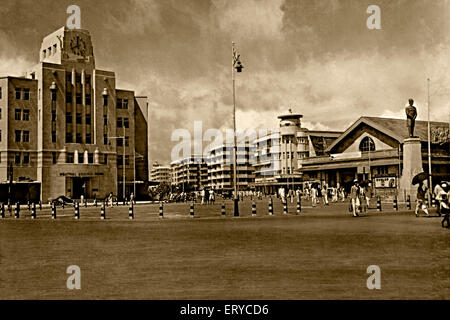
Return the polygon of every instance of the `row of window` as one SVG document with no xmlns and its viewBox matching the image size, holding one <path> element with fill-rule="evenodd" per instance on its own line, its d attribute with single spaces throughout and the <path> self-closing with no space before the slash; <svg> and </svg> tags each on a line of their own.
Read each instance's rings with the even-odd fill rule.
<svg viewBox="0 0 450 320">
<path fill-rule="evenodd" d="M 53 46 L 53 50 L 52 52 L 52 47 L 48 47 L 48 49 L 44 49 L 43 52 L 43 58 L 46 58 L 48 56 L 52 56 L 50 55 L 56 54 L 57 50 L 57 44 L 54 44 Z"/>
<path fill-rule="evenodd" d="M 74 163 L 75 161 L 75 153 L 67 153 L 66 163 Z M 88 153 L 87 161 L 86 163 L 90 164 L 94 163 L 94 157 L 93 153 Z M 78 153 L 78 163 L 81 164 L 85 163 L 84 160 L 84 153 Z M 103 155 L 105 156 L 103 158 L 107 160 L 107 155 Z"/>
<path fill-rule="evenodd" d="M 30 164 L 30 152 L 16 152 L 14 155 L 14 162 L 16 165 L 25 164 L 25 165 Z M 75 157 L 75 153 L 67 153 L 66 163 L 74 163 Z M 94 164 L 94 157 L 93 153 L 88 153 L 88 157 L 87 162 L 89 164 Z M 78 164 L 84 164 L 84 153 L 78 153 Z M 101 164 L 108 164 L 108 154 L 103 154 L 101 158 Z M 57 153 L 52 151 L 52 163 L 55 164 L 57 163 Z M 118 156 L 117 160 L 119 165 L 123 165 L 123 156 Z M 130 157 L 127 155 L 125 158 L 125 165 L 129 165 L 130 161 Z M 1 162 L 1 156 L 0 159 Z"/>
<path fill-rule="evenodd" d="M 30 136 L 30 134 L 28 130 L 15 130 L 15 142 L 29 142 Z"/>
<path fill-rule="evenodd" d="M 30 164 L 30 153 L 28 152 L 16 152 L 14 158 L 14 162 L 16 165 L 23 164 Z"/>
<path fill-rule="evenodd" d="M 72 83 L 72 74 L 71 72 L 67 72 L 66 75 L 66 82 L 68 83 Z M 91 75 L 86 74 L 85 77 L 85 83 L 86 85 L 90 85 L 91 83 Z M 76 73 L 75 78 L 76 83 L 80 83 L 81 85 L 81 75 L 80 73 Z"/>
<path fill-rule="evenodd" d="M 18 100 L 22 99 L 25 100 L 30 100 L 30 89 L 28 88 L 16 88 L 15 91 L 15 98 Z"/>
<path fill-rule="evenodd" d="M 71 132 L 67 132 L 66 135 L 66 143 L 73 143 L 73 135 Z M 75 143 L 83 144 L 82 138 L 82 134 L 80 133 L 76 133 L 75 138 Z M 92 142 L 92 137 L 91 133 L 86 133 L 85 138 L 85 144 L 91 144 Z"/>
<path fill-rule="evenodd" d="M 66 122 L 67 124 L 71 124 L 72 122 L 72 114 L 71 112 L 67 112 L 66 115 Z M 76 113 L 76 124 L 82 124 L 82 113 Z M 86 125 L 91 125 L 91 114 L 86 114 L 85 117 L 85 121 Z M 56 120 L 56 116 L 55 114 L 55 118 Z"/>
<path fill-rule="evenodd" d="M 73 95 L 72 97 L 72 92 L 68 91 L 66 93 L 66 103 L 72 103 Z M 89 106 L 91 105 L 91 100 L 92 102 L 91 95 L 89 94 L 85 94 L 85 104 Z M 82 104 L 82 95 L 81 93 L 77 93 L 76 96 L 76 104 Z M 56 98 L 54 99 L 55 101 L 56 99 Z M 51 99 L 53 100 L 53 98 Z"/>
<path fill-rule="evenodd" d="M 117 120 L 117 128 L 123 128 L 121 127 L 129 128 L 129 118 L 124 118 L 118 117 Z"/>
<path fill-rule="evenodd" d="M 118 98 L 117 101 L 117 109 L 128 109 L 128 99 L 122 99 Z"/>
<path fill-rule="evenodd" d="M 24 109 L 24 110 L 15 108 L 15 120 L 19 120 L 28 121 L 30 120 L 30 110 L 28 109 Z"/>
</svg>

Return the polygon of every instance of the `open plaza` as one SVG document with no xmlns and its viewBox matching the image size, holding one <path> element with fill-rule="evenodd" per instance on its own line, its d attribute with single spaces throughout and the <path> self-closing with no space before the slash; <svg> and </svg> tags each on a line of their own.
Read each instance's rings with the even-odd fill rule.
<svg viewBox="0 0 450 320">
<path fill-rule="evenodd" d="M 19 219 L 9 216 L 8 210 L 0 223 L 0 248 L 1 282 L 0 299 L 444 299 L 450 297 L 450 254 L 448 229 L 441 228 L 441 220 L 432 208 L 429 216 L 422 215 L 418 217 L 401 202 L 397 212 L 389 202 L 382 202 L 382 211 L 377 211 L 375 201 L 361 217 L 353 218 L 348 210 L 348 201 L 312 208 L 310 201 L 303 200 L 301 213 L 297 214 L 296 203 L 288 203 L 288 214 L 283 214 L 283 205 L 278 198 L 273 201 L 273 217 L 268 214 L 268 197 L 256 201 L 256 216 L 252 216 L 252 202 L 249 198 L 240 202 L 240 217 L 233 217 L 232 201 L 225 201 L 226 215 L 222 216 L 222 201 L 212 205 L 195 204 L 195 217 L 190 219 L 190 203 L 164 204 L 163 220 L 159 214 L 159 204 L 138 204 L 134 206 L 134 220 L 129 220 L 129 207 L 121 204 L 106 208 L 106 220 L 100 220 L 100 206 L 80 207 L 80 220 L 74 220 L 74 207 L 57 208 L 57 219 L 51 219 L 51 209 L 47 206 L 37 210 L 37 219 L 33 220 L 26 206 L 22 206 Z M 68 290 L 66 269 L 72 265 L 80 266 L 81 273 L 81 290 Z M 378 265 L 381 271 L 381 290 L 369 290 L 366 285 L 369 275 L 366 271 L 369 265 Z"/>
</svg>

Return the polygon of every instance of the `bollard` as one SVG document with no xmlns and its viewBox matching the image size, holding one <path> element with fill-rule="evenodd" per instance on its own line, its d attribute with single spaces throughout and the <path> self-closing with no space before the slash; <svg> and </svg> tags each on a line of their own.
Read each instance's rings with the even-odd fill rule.
<svg viewBox="0 0 450 320">
<path fill-rule="evenodd" d="M 288 214 L 288 209 L 287 202 L 285 199 L 283 202 L 283 214 L 286 214 L 284 215 Z"/>
<path fill-rule="evenodd" d="M 221 210 L 221 215 L 224 216 L 226 215 L 226 210 L 225 203 L 222 203 Z"/>
<path fill-rule="evenodd" d="M 31 217 L 32 219 L 36 219 L 36 205 L 33 201 L 31 212 Z"/>
<path fill-rule="evenodd" d="M 436 201 L 434 196 L 432 196 L 432 207 L 436 207 Z"/>
<path fill-rule="evenodd" d="M 407 197 L 407 209 L 410 210 L 411 210 L 411 199 L 409 194 Z"/>
<path fill-rule="evenodd" d="M 132 220 L 134 219 L 134 206 L 131 202 L 129 208 L 129 219 Z"/>
<path fill-rule="evenodd" d="M 106 220 L 106 204 L 107 203 L 103 202 L 101 208 L 101 220 Z"/>
<path fill-rule="evenodd" d="M 269 215 L 272 216 L 273 214 L 273 203 L 272 198 L 271 196 L 269 200 L 268 211 Z"/>
<path fill-rule="evenodd" d="M 17 201 L 15 208 L 15 216 L 14 216 L 17 220 L 20 216 L 20 205 Z"/>
<path fill-rule="evenodd" d="M 42 203 L 40 199 L 39 202 L 39 210 L 42 211 Z"/>
<path fill-rule="evenodd" d="M 164 203 L 160 202 L 159 211 L 159 217 L 162 218 L 163 218 L 164 214 L 163 213 L 163 204 Z"/>
<path fill-rule="evenodd" d="M 29 200 L 27 201 L 28 211 L 31 211 L 31 202 Z"/>
<path fill-rule="evenodd" d="M 76 220 L 80 219 L 79 204 L 76 200 L 74 204 L 75 218 Z"/>
<path fill-rule="evenodd" d="M 301 199 L 299 196 L 297 199 L 297 214 L 301 213 Z"/>
<path fill-rule="evenodd" d="M 56 204 L 54 201 L 52 204 L 52 219 L 56 219 Z"/>
<path fill-rule="evenodd" d="M 398 210 L 398 200 L 396 195 L 393 200 L 393 207 L 397 212 Z"/>
<path fill-rule="evenodd" d="M 1 203 L 0 206 L 0 215 L 1 219 L 4 219 L 5 217 L 5 208 L 4 203 Z"/>
<path fill-rule="evenodd" d="M 377 211 L 380 211 L 381 213 L 382 209 L 381 204 L 381 200 L 379 196 L 377 198 Z"/>
<path fill-rule="evenodd" d="M 194 218 L 194 213 L 195 215 L 194 209 L 194 205 L 192 202 L 190 205 L 190 218 Z"/>
<path fill-rule="evenodd" d="M 254 200 L 252 203 L 252 217 L 255 217 L 257 212 L 256 209 L 256 204 Z"/>
</svg>

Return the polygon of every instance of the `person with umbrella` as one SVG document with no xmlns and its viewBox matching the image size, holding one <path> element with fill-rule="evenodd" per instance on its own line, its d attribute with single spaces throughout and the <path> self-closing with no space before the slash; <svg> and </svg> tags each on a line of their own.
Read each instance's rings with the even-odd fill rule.
<svg viewBox="0 0 450 320">
<path fill-rule="evenodd" d="M 417 191 L 417 196 L 415 212 L 416 217 L 420 216 L 419 215 L 419 208 L 427 214 L 425 215 L 429 215 L 428 210 L 426 203 L 426 198 L 429 191 L 427 184 L 426 174 L 420 173 L 414 177 L 412 181 L 413 185 L 420 183 L 420 185 Z"/>
</svg>

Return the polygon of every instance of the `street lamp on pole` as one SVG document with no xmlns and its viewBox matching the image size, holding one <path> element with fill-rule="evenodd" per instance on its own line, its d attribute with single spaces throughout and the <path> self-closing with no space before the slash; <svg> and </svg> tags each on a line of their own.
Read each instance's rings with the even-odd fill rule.
<svg viewBox="0 0 450 320">
<path fill-rule="evenodd" d="M 233 118 L 234 140 L 234 155 L 233 172 L 234 194 L 234 216 L 239 216 L 239 211 L 238 200 L 239 202 L 237 183 L 237 148 L 236 125 L 236 110 L 235 87 L 235 68 L 238 73 L 242 72 L 243 66 L 240 61 L 240 56 L 237 52 L 235 48 L 235 44 L 236 43 L 232 42 L 232 77 L 233 99 Z"/>
</svg>

